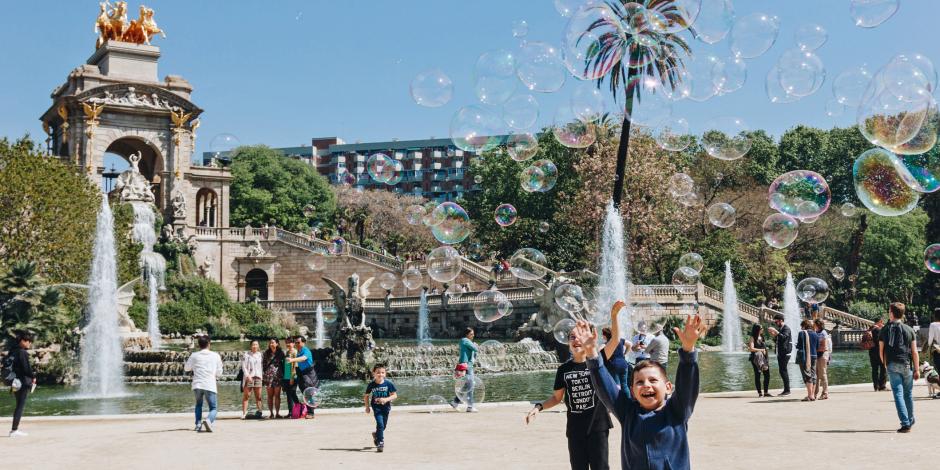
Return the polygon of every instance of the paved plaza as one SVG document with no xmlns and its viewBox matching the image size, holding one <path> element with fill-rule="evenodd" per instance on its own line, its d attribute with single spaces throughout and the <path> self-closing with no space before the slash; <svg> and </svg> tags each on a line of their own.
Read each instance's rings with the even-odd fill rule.
<svg viewBox="0 0 940 470">
<path fill-rule="evenodd" d="M 547 411 L 527 428 L 522 419 L 530 407 L 525 403 L 484 404 L 480 413 L 447 412 L 430 414 L 425 407 L 395 407 L 387 431 L 385 453 L 377 454 L 371 444 L 372 417 L 357 409 L 323 410 L 314 421 L 244 421 L 222 418 L 214 434 L 192 432 L 191 415 L 161 415 L 114 417 L 27 418 L 22 428 L 32 435 L 17 442 L 16 454 L 42 468 L 116 468 L 154 469 L 294 467 L 322 469 L 372 469 L 378 467 L 401 469 L 568 469 L 563 411 Z M 702 395 L 689 426 L 693 469 L 755 469 L 829 468 L 838 469 L 895 468 L 901 461 L 911 468 L 928 468 L 938 457 L 922 450 L 934 448 L 940 415 L 940 400 L 928 399 L 925 386 L 915 386 L 915 407 L 918 423 L 911 434 L 897 435 L 898 422 L 889 392 L 874 393 L 865 385 L 832 387 L 830 400 L 811 403 L 800 403 L 800 389 L 787 398 L 756 399 L 751 391 Z M 610 468 L 619 468 L 619 433 L 616 429 L 610 436 Z M 10 449 L 12 441 L 0 437 L 0 449 Z M 7 426 L 10 418 L 3 418 L 0 425 Z"/>
</svg>

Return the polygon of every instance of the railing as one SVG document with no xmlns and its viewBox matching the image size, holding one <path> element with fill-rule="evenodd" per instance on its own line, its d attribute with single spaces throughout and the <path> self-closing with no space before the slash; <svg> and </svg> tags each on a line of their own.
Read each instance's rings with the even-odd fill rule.
<svg viewBox="0 0 940 470">
<path fill-rule="evenodd" d="M 334 309 L 334 302 L 330 299 L 322 299 L 318 300 L 264 300 L 259 302 L 263 307 L 274 310 L 278 309 L 293 313 L 306 312 L 315 312 L 318 306 L 325 311 Z M 533 297 L 532 288 L 513 288 L 500 290 L 513 303 L 532 301 Z M 420 296 L 410 296 L 389 299 L 389 309 L 399 309 L 418 308 L 420 304 Z M 467 292 L 448 295 L 447 305 L 461 305 L 472 304 L 480 292 Z M 385 310 L 385 298 L 367 298 L 364 305 L 366 310 L 379 311 Z M 440 306 L 442 302 L 441 294 L 427 295 L 428 306 Z"/>
<path fill-rule="evenodd" d="M 872 326 L 874 322 L 845 312 L 828 307 L 824 307 L 822 312 L 825 318 L 844 326 L 850 328 L 866 330 Z"/>
<path fill-rule="evenodd" d="M 208 238 L 215 239 L 234 239 L 259 238 L 266 239 L 273 229 L 269 228 L 249 228 L 246 237 L 246 228 L 239 228 L 231 227 L 227 228 L 195 226 L 190 226 L 189 229 L 193 230 L 199 240 Z"/>
</svg>

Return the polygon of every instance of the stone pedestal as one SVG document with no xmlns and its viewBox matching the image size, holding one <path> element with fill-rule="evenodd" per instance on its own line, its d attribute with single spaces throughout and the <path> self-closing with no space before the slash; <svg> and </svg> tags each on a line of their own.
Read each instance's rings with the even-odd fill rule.
<svg viewBox="0 0 940 470">
<path fill-rule="evenodd" d="M 357 379 L 368 379 L 370 374 L 369 366 L 374 361 L 372 351 L 375 347 L 371 328 L 364 326 L 357 326 L 351 327 L 343 326 L 337 330 L 331 341 L 332 351 L 332 362 L 335 366 L 334 378 Z"/>
<path fill-rule="evenodd" d="M 158 83 L 158 75 L 157 62 L 160 56 L 160 50 L 157 46 L 140 45 L 117 41 L 108 41 L 96 50 L 88 60 L 87 64 L 97 66 L 101 74 L 114 78 L 118 78 L 132 81 Z"/>
</svg>

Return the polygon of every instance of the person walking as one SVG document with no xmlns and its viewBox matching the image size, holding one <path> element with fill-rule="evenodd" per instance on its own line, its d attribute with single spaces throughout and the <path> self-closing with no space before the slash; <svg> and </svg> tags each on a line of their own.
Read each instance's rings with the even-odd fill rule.
<svg viewBox="0 0 940 470">
<path fill-rule="evenodd" d="M 248 403 L 250 395 L 254 394 L 256 406 L 255 418 L 261 418 L 263 414 L 261 398 L 261 390 L 263 383 L 263 358 L 258 341 L 252 341 L 250 344 L 250 350 L 244 354 L 241 363 L 243 397 L 242 398 L 243 419 L 248 419 Z"/>
<path fill-rule="evenodd" d="M 525 417 L 526 425 L 530 424 L 540 412 L 564 402 L 566 406 L 566 434 L 568 445 L 569 463 L 572 470 L 607 470 L 609 466 L 608 449 L 609 431 L 613 426 L 606 408 L 597 396 L 597 391 L 586 362 L 587 353 L 576 333 L 572 331 L 568 337 L 568 345 L 571 352 L 571 358 L 557 368 L 552 395 L 546 400 L 536 403 L 533 409 Z M 613 308 L 617 310 L 623 306 L 622 302 L 617 302 Z M 619 391 L 626 391 L 630 387 L 622 387 Z M 613 319 L 612 326 L 617 324 Z"/>
<path fill-rule="evenodd" d="M 313 355 L 310 349 L 305 346 L 305 339 L 302 335 L 295 338 L 295 347 L 297 350 L 297 356 L 289 360 L 297 366 L 298 377 L 295 381 L 302 394 L 309 388 L 319 386 L 319 381 L 314 366 Z M 308 404 L 306 419 L 314 419 L 315 407 Z"/>
<path fill-rule="evenodd" d="M 646 351 L 649 355 L 650 359 L 668 369 L 669 352 L 670 342 L 668 338 L 664 333 L 664 324 L 661 322 L 654 323 L 650 331 L 651 337 L 649 345 Z"/>
<path fill-rule="evenodd" d="M 475 412 L 479 411 L 474 407 L 473 395 L 474 387 L 474 361 L 478 352 L 478 348 L 472 340 L 475 336 L 474 328 L 466 327 L 463 333 L 463 337 L 460 341 L 459 346 L 459 353 L 458 364 L 466 364 L 467 368 L 467 382 L 469 389 L 467 396 L 467 412 Z M 460 402 L 460 398 L 455 396 L 450 404 L 455 410 Z"/>
<path fill-rule="evenodd" d="M 15 397 L 16 404 L 14 411 L 11 430 L 9 434 L 9 438 L 18 438 L 27 437 L 28 433 L 18 429 L 24 412 L 28 395 L 34 388 L 36 381 L 34 373 L 29 362 L 28 351 L 33 341 L 33 335 L 25 331 L 20 331 L 15 334 L 14 344 L 8 353 L 6 361 L 10 361 L 10 369 L 15 377 L 11 389 Z"/>
<path fill-rule="evenodd" d="M 297 379 L 296 364 L 291 360 L 297 357 L 297 352 L 293 338 L 289 337 L 285 341 L 288 350 L 284 353 L 284 358 L 282 370 L 281 383 L 281 387 L 284 391 L 287 399 L 287 417 L 293 417 L 293 413 L 294 405 L 300 402 L 296 392 L 297 385 L 296 380 Z"/>
<path fill-rule="evenodd" d="M 876 321 L 863 336 L 859 347 L 864 350 L 868 351 L 873 386 L 875 391 L 883 391 L 887 390 L 886 384 L 887 378 L 887 372 L 885 364 L 882 361 L 879 345 L 881 331 L 884 326 L 884 320 L 879 317 Z"/>
<path fill-rule="evenodd" d="M 611 322 L 610 327 L 606 327 L 602 329 L 602 334 L 605 340 L 605 346 L 601 351 L 604 361 L 605 366 L 622 390 L 627 390 L 629 394 L 629 385 L 628 380 L 632 366 L 626 359 L 625 355 L 627 350 L 631 349 L 632 344 L 624 339 L 620 338 L 619 319 L 619 313 L 625 305 L 623 301 L 618 301 L 611 307 Z"/>
<path fill-rule="evenodd" d="M 754 373 L 754 383 L 759 397 L 769 397 L 773 396 L 768 392 L 770 378 L 769 365 L 769 357 L 764 338 L 762 334 L 763 330 L 762 326 L 755 323 L 752 327 L 748 344 L 748 349 L 750 352 L 750 360 Z"/>
<path fill-rule="evenodd" d="M 217 379 L 221 378 L 223 371 L 223 363 L 218 353 L 210 351 L 210 340 L 208 336 L 204 335 L 198 338 L 198 343 L 200 350 L 190 355 L 184 366 L 184 371 L 193 373 L 192 388 L 194 392 L 196 402 L 195 407 L 195 431 L 199 431 L 204 427 L 206 432 L 213 432 L 217 413 Z M 206 420 L 202 419 L 203 400 L 207 402 L 209 407 L 209 413 Z"/>
<path fill-rule="evenodd" d="M 935 370 L 940 371 L 940 308 L 935 308 L 933 312 L 933 321 L 929 324 L 928 337 L 925 348 L 925 359 L 929 358 L 931 359 Z M 940 394 L 936 394 L 938 398 L 940 398 Z"/>
<path fill-rule="evenodd" d="M 276 338 L 270 338 L 262 359 L 263 375 L 263 384 L 266 389 L 269 418 L 274 419 L 280 419 L 281 382 L 283 377 L 283 372 L 285 355 Z"/>
<path fill-rule="evenodd" d="M 815 396 L 822 401 L 828 399 L 828 366 L 831 357 L 832 343 L 830 334 L 825 329 L 825 325 L 822 319 L 817 319 L 812 322 L 818 337 L 816 367 L 817 385 Z"/>
<path fill-rule="evenodd" d="M 919 379 L 919 358 L 915 333 L 911 327 L 903 323 L 906 307 L 903 303 L 896 302 L 889 305 L 890 323 L 881 330 L 879 340 L 879 350 L 882 360 L 885 365 L 901 427 L 896 431 L 900 433 L 909 433 L 915 422 L 913 403 L 913 381 Z"/>
<path fill-rule="evenodd" d="M 815 390 L 817 381 L 816 372 L 816 363 L 818 343 L 818 335 L 814 332 L 812 321 L 808 319 L 804 319 L 801 323 L 801 330 L 798 335 L 796 347 L 797 353 L 797 363 L 799 367 L 803 381 L 806 386 L 807 396 L 801 401 L 815 401 Z"/>
<path fill-rule="evenodd" d="M 777 328 L 771 327 L 768 330 L 775 339 L 775 344 L 776 354 L 779 372 L 783 383 L 783 391 L 777 396 L 786 396 L 790 395 L 790 383 L 788 371 L 788 366 L 792 350 L 792 333 L 790 329 L 784 322 L 784 315 L 779 313 L 774 315 L 773 321 Z"/>
</svg>

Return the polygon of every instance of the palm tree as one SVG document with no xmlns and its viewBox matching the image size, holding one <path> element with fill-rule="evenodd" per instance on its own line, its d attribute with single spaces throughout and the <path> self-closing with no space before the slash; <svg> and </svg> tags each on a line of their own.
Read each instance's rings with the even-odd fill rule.
<svg viewBox="0 0 940 470">
<path fill-rule="evenodd" d="M 56 340 L 68 323 L 61 306 L 63 298 L 61 292 L 44 284 L 42 279 L 36 272 L 36 264 L 32 262 L 17 261 L 0 273 L 0 337 L 7 341 L 11 341 L 17 330 L 30 331 L 36 334 L 40 342 Z"/>
<path fill-rule="evenodd" d="M 607 67 L 611 60 L 623 56 L 609 73 L 609 87 L 617 101 L 622 96 L 625 110 L 618 149 L 613 195 L 613 203 L 619 208 L 622 196 L 625 168 L 627 163 L 634 98 L 642 102 L 641 90 L 637 85 L 644 79 L 655 79 L 664 86 L 674 91 L 681 82 L 684 63 L 677 53 L 682 52 L 688 57 L 692 54 L 688 44 L 675 33 L 670 33 L 658 28 L 648 20 L 633 18 L 634 10 L 625 8 L 629 0 L 605 0 L 606 6 L 612 11 L 622 24 L 644 24 L 639 33 L 621 35 L 611 30 L 609 20 L 600 19 L 594 22 L 582 33 L 581 38 L 589 38 L 595 43 L 589 46 L 585 61 L 585 70 L 597 70 Z M 657 12 L 657 20 L 685 28 L 689 27 L 687 16 L 675 0 L 647 0 L 643 3 L 647 10 Z M 598 89 L 608 77 L 608 74 L 597 79 Z M 601 31 L 601 35 L 595 35 L 595 31 Z"/>
</svg>

